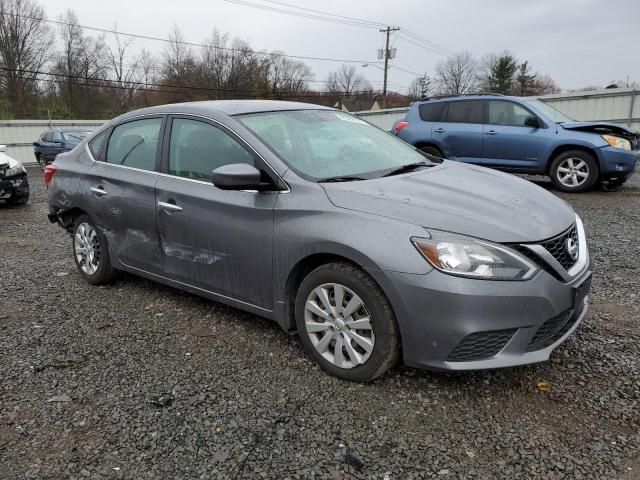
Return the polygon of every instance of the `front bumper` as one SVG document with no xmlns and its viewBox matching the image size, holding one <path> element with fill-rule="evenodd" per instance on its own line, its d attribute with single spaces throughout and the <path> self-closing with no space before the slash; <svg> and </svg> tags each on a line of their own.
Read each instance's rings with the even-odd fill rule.
<svg viewBox="0 0 640 480">
<path fill-rule="evenodd" d="M 16 198 L 16 199 L 28 197 L 29 195 L 29 188 L 27 174 L 25 173 L 21 173 L 10 177 L 0 177 L 0 199 Z"/>
<path fill-rule="evenodd" d="M 590 262 L 570 283 L 562 283 L 543 270 L 529 281 L 491 281 L 459 278 L 434 270 L 424 275 L 386 272 L 378 280 L 388 295 L 395 311 L 401 333 L 404 362 L 408 366 L 440 370 L 466 370 L 498 368 L 544 361 L 548 359 L 553 349 L 559 345 L 575 330 L 585 317 L 589 301 L 588 295 L 580 298 L 576 305 L 576 288 L 591 277 Z M 556 318 L 559 326 L 542 341 L 537 340 Z M 478 338 L 479 351 L 474 351 L 474 345 L 467 345 L 472 338 Z M 382 272 L 370 272 L 379 278 Z"/>
<path fill-rule="evenodd" d="M 634 170 L 640 154 L 640 150 L 624 150 L 612 147 L 604 147 L 597 149 L 600 159 L 600 168 L 602 177 L 606 179 L 619 178 L 624 178 L 630 175 Z"/>
</svg>

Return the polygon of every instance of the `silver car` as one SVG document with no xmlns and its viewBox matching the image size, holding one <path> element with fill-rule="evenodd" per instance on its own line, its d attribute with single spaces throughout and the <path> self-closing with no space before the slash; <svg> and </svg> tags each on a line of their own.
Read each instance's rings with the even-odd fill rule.
<svg viewBox="0 0 640 480">
<path fill-rule="evenodd" d="M 430 157 L 389 134 L 349 114 L 315 105 L 270 101 L 212 101 L 154 107 L 121 115 L 46 168 L 50 218 L 72 234 L 73 255 L 80 273 L 90 284 L 109 283 L 118 271 L 126 271 L 272 319 L 288 333 L 298 333 L 309 355 L 332 375 L 363 383 L 378 377 L 401 360 L 412 367 L 447 370 L 487 369 L 542 361 L 577 328 L 587 312 L 591 265 L 582 221 L 564 201 L 525 180 L 491 170 Z"/>
</svg>

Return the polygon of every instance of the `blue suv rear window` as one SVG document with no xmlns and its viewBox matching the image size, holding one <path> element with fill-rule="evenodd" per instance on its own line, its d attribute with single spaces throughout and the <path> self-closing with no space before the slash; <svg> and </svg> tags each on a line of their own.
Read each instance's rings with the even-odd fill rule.
<svg viewBox="0 0 640 480">
<path fill-rule="evenodd" d="M 435 103 L 424 103 L 419 105 L 419 115 L 421 120 L 429 122 L 435 122 L 438 118 L 444 104 L 443 102 L 439 102 Z"/>
</svg>

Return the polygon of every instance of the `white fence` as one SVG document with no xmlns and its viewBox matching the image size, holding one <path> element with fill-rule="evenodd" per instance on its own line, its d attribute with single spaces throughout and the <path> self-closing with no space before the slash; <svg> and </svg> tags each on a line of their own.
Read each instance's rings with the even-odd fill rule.
<svg viewBox="0 0 640 480">
<path fill-rule="evenodd" d="M 606 90 L 550 95 L 539 98 L 569 116 L 578 120 L 589 121 L 595 120 L 612 122 L 629 126 L 640 131 L 640 91 L 633 89 L 611 89 Z M 35 162 L 32 143 L 37 140 L 41 133 L 51 127 L 79 127 L 93 130 L 98 128 L 106 122 L 102 120 L 55 120 L 51 122 L 44 120 L 6 120 L 0 122 L 0 144 L 7 144 L 7 154 L 25 163 Z M 382 129 L 389 131 L 395 122 L 403 118 L 408 108 L 394 108 L 390 109 L 358 112 L 354 113 Z"/>
<path fill-rule="evenodd" d="M 614 89 L 549 95 L 538 98 L 572 118 L 582 121 L 604 121 L 622 124 L 640 131 L 640 90 L 630 89 Z M 389 131 L 397 120 L 402 119 L 408 108 L 399 108 L 373 111 L 357 112 L 355 114 L 383 129 Z"/>
<path fill-rule="evenodd" d="M 95 130 L 105 123 L 105 121 L 99 120 L 54 120 L 50 122 L 46 120 L 0 120 L 0 144 L 7 144 L 7 149 L 6 154 L 24 163 L 31 163 L 35 161 L 33 142 L 36 141 L 43 132 L 51 128 L 63 128 L 78 127 L 90 130 Z"/>
</svg>

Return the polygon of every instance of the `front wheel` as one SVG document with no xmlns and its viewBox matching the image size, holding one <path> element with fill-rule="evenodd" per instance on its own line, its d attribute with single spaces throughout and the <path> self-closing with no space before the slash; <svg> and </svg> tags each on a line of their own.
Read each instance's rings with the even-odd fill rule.
<svg viewBox="0 0 640 480">
<path fill-rule="evenodd" d="M 579 150 L 571 150 L 563 153 L 557 156 L 552 162 L 549 174 L 554 185 L 559 191 L 578 193 L 587 191 L 595 185 L 599 176 L 599 171 L 597 163 L 594 157 L 589 153 Z"/>
<path fill-rule="evenodd" d="M 73 250 L 75 263 L 80 273 L 87 282 L 96 285 L 100 285 L 108 283 L 114 279 L 116 272 L 111 265 L 106 239 L 92 221 L 87 215 L 80 215 L 76 220 L 73 233 Z"/>
<path fill-rule="evenodd" d="M 296 296 L 296 321 L 299 334 L 307 352 L 323 369 L 333 375 L 350 381 L 367 382 L 379 377 L 396 364 L 399 358 L 400 340 L 394 314 L 386 297 L 374 280 L 362 270 L 347 263 L 331 263 L 315 268 L 302 282 Z"/>
</svg>

